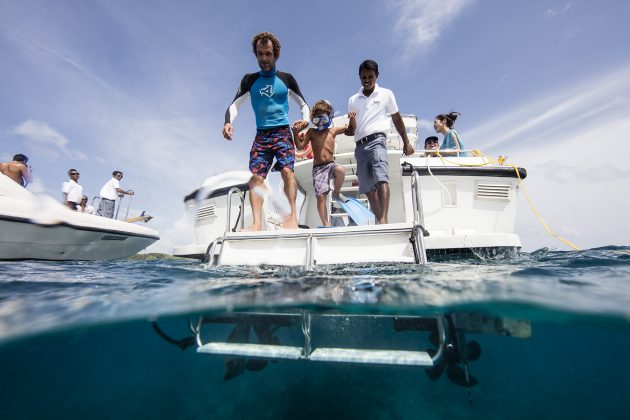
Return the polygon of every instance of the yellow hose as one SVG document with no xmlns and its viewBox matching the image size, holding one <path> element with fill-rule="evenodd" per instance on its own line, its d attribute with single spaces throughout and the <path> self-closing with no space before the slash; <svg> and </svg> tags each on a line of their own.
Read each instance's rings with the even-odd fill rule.
<svg viewBox="0 0 630 420">
<path fill-rule="evenodd" d="M 530 209 L 545 228 L 550 235 L 558 239 L 570 247 L 577 251 L 581 250 L 576 245 L 552 231 L 547 224 L 538 213 L 532 202 L 521 178 L 517 165 L 509 164 L 507 166 L 511 166 L 514 170 L 519 181 L 519 185 L 522 189 Z M 496 160 L 478 150 L 473 150 L 472 152 L 473 156 L 484 157 L 488 159 L 488 162 L 480 164 L 463 164 L 449 160 L 440 155 L 439 151 L 434 151 L 442 161 L 458 166 L 475 167 L 486 166 L 497 163 L 501 166 L 506 166 L 506 164 L 507 157 L 499 156 Z"/>
</svg>

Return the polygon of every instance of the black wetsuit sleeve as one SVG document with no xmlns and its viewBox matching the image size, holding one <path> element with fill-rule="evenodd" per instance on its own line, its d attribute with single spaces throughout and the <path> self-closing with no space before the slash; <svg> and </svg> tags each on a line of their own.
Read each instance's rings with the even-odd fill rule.
<svg viewBox="0 0 630 420">
<path fill-rule="evenodd" d="M 249 96 L 251 87 L 258 77 L 258 73 L 254 73 L 250 74 L 246 74 L 241 81 L 239 88 L 232 102 L 227 109 L 225 115 L 225 123 L 232 123 L 237 116 L 238 110 L 242 104 Z"/>
<path fill-rule="evenodd" d="M 309 108 L 296 80 L 290 73 L 278 72 L 277 74 L 280 79 L 284 82 L 287 87 L 289 91 L 289 96 L 297 103 L 300 108 L 301 113 L 304 120 L 308 121 L 310 118 L 309 112 L 310 114 Z"/>
</svg>

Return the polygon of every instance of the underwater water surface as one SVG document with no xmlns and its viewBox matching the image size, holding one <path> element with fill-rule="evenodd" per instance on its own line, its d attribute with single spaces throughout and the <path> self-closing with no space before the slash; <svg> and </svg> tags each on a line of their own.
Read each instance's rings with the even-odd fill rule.
<svg viewBox="0 0 630 420">
<path fill-rule="evenodd" d="M 319 268 L 307 271 L 295 268 L 259 267 L 215 268 L 192 260 L 168 259 L 103 262 L 0 262 L 0 403 L 2 419 L 45 418 L 357 418 L 365 419 L 452 418 L 625 418 L 630 371 L 630 247 L 607 247 L 576 252 L 542 250 L 505 257 L 479 256 L 432 262 L 427 266 L 403 265 L 355 265 Z M 234 338 L 239 324 L 225 321 L 242 315 L 253 323 L 246 340 L 253 343 L 273 339 L 284 345 L 304 345 L 300 321 L 307 314 L 314 320 L 309 331 L 313 346 L 383 349 L 435 349 L 435 327 L 405 328 L 395 320 L 402 318 L 443 320 L 462 352 L 446 353 L 438 370 L 421 367 L 286 360 L 247 364 L 245 359 L 198 353 L 192 330 L 203 319 L 203 339 L 224 342 Z M 252 314 L 296 313 L 294 320 L 261 333 Z"/>
</svg>

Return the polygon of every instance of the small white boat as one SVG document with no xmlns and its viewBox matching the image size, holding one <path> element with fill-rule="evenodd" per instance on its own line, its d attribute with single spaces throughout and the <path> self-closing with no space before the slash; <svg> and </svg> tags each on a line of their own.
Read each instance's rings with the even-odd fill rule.
<svg viewBox="0 0 630 420">
<path fill-rule="evenodd" d="M 174 255 L 203 259 L 217 265 L 257 265 L 261 264 L 310 267 L 325 264 L 364 263 L 423 263 L 437 256 L 467 253 L 511 253 L 521 248 L 521 242 L 514 230 L 519 184 L 526 176 L 524 168 L 516 168 L 483 156 L 461 157 L 426 157 L 422 151 L 410 156 L 402 156 L 402 143 L 393 125 L 387 134 L 390 186 L 389 224 L 352 226 L 347 214 L 329 197 L 329 214 L 334 228 L 317 228 L 320 224 L 312 182 L 312 159 L 296 162 L 295 171 L 299 191 L 305 196 L 299 211 L 299 224 L 309 228 L 294 230 L 281 230 L 278 216 L 270 213 L 267 199 L 263 217 L 267 224 L 261 232 L 239 232 L 237 228 L 251 221 L 247 187 L 248 173 L 230 177 L 220 176 L 208 178 L 202 187 L 185 198 L 190 202 L 197 196 L 195 223 L 195 243 L 175 248 Z M 342 193 L 367 203 L 365 196 L 359 196 L 353 138 L 341 135 L 336 140 L 335 161 L 346 168 L 346 177 Z M 404 119 L 412 145 L 417 142 L 416 116 L 405 114 Z M 335 118 L 334 126 L 342 126 L 347 122 L 346 116 Z M 232 199 L 236 194 L 241 200 Z"/>
<path fill-rule="evenodd" d="M 137 253 L 159 239 L 158 233 L 146 227 L 94 215 L 75 212 L 50 198 L 41 198 L 37 197 L 4 175 L 0 174 L 0 260 L 104 260 L 124 258 Z"/>
</svg>

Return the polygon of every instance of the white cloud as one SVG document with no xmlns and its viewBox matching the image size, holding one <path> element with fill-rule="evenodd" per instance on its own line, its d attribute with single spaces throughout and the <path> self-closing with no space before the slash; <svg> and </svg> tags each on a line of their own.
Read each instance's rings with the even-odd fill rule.
<svg viewBox="0 0 630 420">
<path fill-rule="evenodd" d="M 485 152 L 495 151 L 499 154 L 509 154 L 511 162 L 528 169 L 528 175 L 525 184 L 536 209 L 552 230 L 582 248 L 612 245 L 625 245 L 630 235 L 630 221 L 614 210 L 630 207 L 630 197 L 627 193 L 630 176 L 623 151 L 630 137 L 630 67 L 624 67 L 619 70 L 570 87 L 561 87 L 544 98 L 535 99 L 501 115 L 492 116 L 489 121 L 463 133 L 465 142 L 469 147 L 480 148 Z M 525 250 L 533 250 L 544 246 L 560 249 L 569 249 L 566 245 L 549 235 L 527 206 L 521 190 L 516 230 L 521 236 Z"/>
<path fill-rule="evenodd" d="M 572 166 L 557 160 L 551 160 L 539 165 L 534 169 L 544 178 L 551 182 L 562 184 L 571 182 L 577 178 L 583 179 L 585 183 L 596 183 L 622 181 L 630 178 L 630 170 L 621 169 L 608 165 L 586 166 L 588 165 Z"/>
<path fill-rule="evenodd" d="M 530 144 L 527 139 L 536 139 L 537 144 L 541 143 L 540 138 L 543 134 L 550 143 L 558 142 L 565 138 L 585 131 L 587 124 L 595 130 L 603 130 L 605 121 L 614 121 L 630 114 L 630 65 L 621 69 L 570 87 L 562 86 L 557 90 L 549 93 L 546 97 L 536 98 L 502 114 L 493 116 L 486 122 L 466 131 L 466 144 L 473 144 L 486 149 L 512 147 L 521 144 Z M 596 134 L 598 139 L 603 134 Z"/>
<path fill-rule="evenodd" d="M 432 48 L 444 29 L 449 27 L 452 22 L 459 16 L 464 8 L 473 2 L 470 0 L 427 0 L 423 1 L 409 0 L 388 3 L 392 11 L 398 15 L 394 24 L 400 38 L 405 40 L 404 44 L 409 52 L 414 51 L 420 54 L 424 53 Z"/>
<path fill-rule="evenodd" d="M 536 210 L 552 230 L 583 249 L 611 245 L 626 245 L 630 234 L 630 222 L 614 209 L 622 209 L 630 205 L 630 199 L 626 193 L 628 184 L 628 171 L 610 164 L 604 164 L 606 156 L 599 157 L 593 166 L 584 166 L 578 163 L 562 161 L 563 152 L 577 148 L 589 148 L 582 140 L 564 143 L 562 148 L 541 146 L 539 155 L 533 149 L 528 153 L 524 151 L 518 155 L 518 163 L 527 168 L 528 176 L 524 183 Z M 521 237 L 525 250 L 530 251 L 544 246 L 569 251 L 569 247 L 548 234 L 543 226 L 528 207 L 521 189 L 516 231 Z M 548 156 L 560 161 L 545 160 Z M 625 128 L 630 128 L 628 123 Z"/>
<path fill-rule="evenodd" d="M 110 90 L 113 90 L 106 82 L 84 66 L 82 65 L 75 59 L 70 58 L 54 49 L 45 45 L 40 41 L 34 38 L 21 35 L 21 38 L 52 55 L 63 62 L 71 66 L 89 78 L 95 81 L 102 86 Z"/>
<path fill-rule="evenodd" d="M 568 40 L 570 40 L 574 38 L 580 33 L 580 29 L 578 27 L 574 26 L 573 27 L 567 28 L 565 31 L 565 38 Z"/>
<path fill-rule="evenodd" d="M 148 226 L 159 231 L 161 239 L 148 248 L 146 252 L 156 252 L 172 254 L 174 246 L 179 245 L 194 243 L 194 229 L 193 216 L 190 210 L 183 210 L 174 222 L 170 219 L 161 218 L 158 214 L 152 222 L 157 222 Z"/>
<path fill-rule="evenodd" d="M 66 137 L 44 122 L 32 120 L 26 120 L 15 128 L 11 133 L 22 135 L 40 143 L 52 145 L 58 148 L 64 148 L 69 142 Z"/>
<path fill-rule="evenodd" d="M 547 9 L 545 13 L 547 17 L 552 18 L 554 18 L 561 15 L 565 13 L 570 9 L 571 5 L 572 4 L 568 3 L 563 6 L 558 6 L 553 8 Z"/>
<path fill-rule="evenodd" d="M 55 156 L 57 151 L 63 152 L 68 157 L 75 160 L 83 160 L 87 159 L 86 155 L 79 151 L 73 151 L 68 148 L 69 142 L 67 138 L 45 122 L 32 120 L 26 120 L 13 129 L 11 133 L 23 136 L 35 143 L 39 143 L 40 146 L 49 146 Z M 41 156 L 41 148 L 38 151 Z"/>
<path fill-rule="evenodd" d="M 230 86 L 228 94 L 216 94 L 225 97 L 216 113 L 206 114 L 213 108 L 213 101 L 197 93 L 204 91 L 212 77 L 212 65 L 199 71 L 200 52 L 209 64 L 225 58 L 207 47 L 206 41 L 198 37 L 183 36 L 175 40 L 169 35 L 169 41 L 177 45 L 177 50 L 167 48 L 154 37 L 146 38 L 145 21 L 129 15 L 123 9 L 113 6 L 109 12 L 120 31 L 125 33 L 130 43 L 144 46 L 138 53 L 151 69 L 146 75 L 150 79 L 134 83 L 140 86 L 136 92 L 117 88 L 125 78 L 114 76 L 105 81 L 111 73 L 103 69 L 103 76 L 92 71 L 99 56 L 83 49 L 74 35 L 60 28 L 56 30 L 44 25 L 48 30 L 45 38 L 37 29 L 25 36 L 22 28 L 13 32 L 11 38 L 24 48 L 20 50 L 33 67 L 41 70 L 47 81 L 64 90 L 64 101 L 56 102 L 55 112 L 47 122 L 28 120 L 14 129 L 12 133 L 24 136 L 32 146 L 37 146 L 37 157 L 50 168 L 65 154 L 84 159 L 86 155 L 69 149 L 77 143 L 85 148 L 90 160 L 82 172 L 82 182 L 91 196 L 98 192 L 103 180 L 97 173 L 108 174 L 114 169 L 124 170 L 126 177 L 122 185 L 135 191 L 134 206 L 140 206 L 156 217 L 147 226 L 159 231 L 162 239 L 151 247 L 151 251 L 171 253 L 174 244 L 190 243 L 193 239 L 192 217 L 186 225 L 182 212 L 182 198 L 209 175 L 231 168 L 247 168 L 247 155 L 253 129 L 253 121 L 240 120 L 235 141 L 228 143 L 220 135 L 225 107 L 234 94 Z M 57 131 L 51 125 L 73 127 L 72 136 Z M 141 89 L 144 83 L 151 86 L 150 91 Z M 151 79 L 155 74 L 160 74 L 160 78 Z"/>
<path fill-rule="evenodd" d="M 33 180 L 28 186 L 29 191 L 30 191 L 35 194 L 44 194 L 53 195 L 52 191 L 47 189 L 44 183 L 42 178 L 34 175 Z"/>
<path fill-rule="evenodd" d="M 417 122 L 417 126 L 419 131 L 425 131 L 431 133 L 434 131 L 433 122 L 433 120 L 422 119 L 418 119 Z"/>
</svg>

